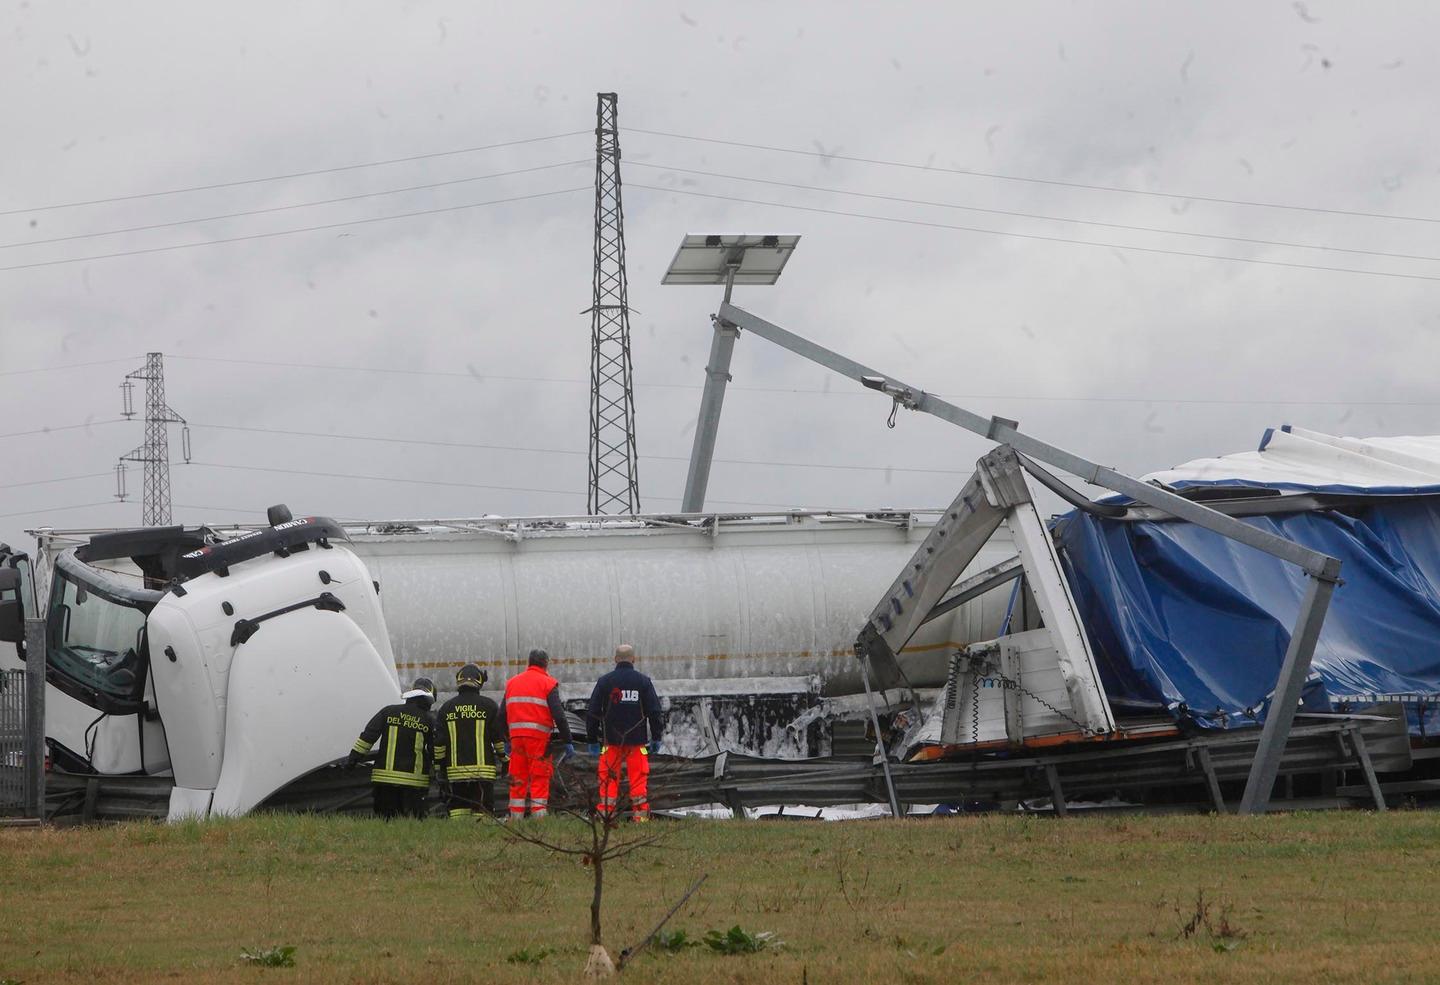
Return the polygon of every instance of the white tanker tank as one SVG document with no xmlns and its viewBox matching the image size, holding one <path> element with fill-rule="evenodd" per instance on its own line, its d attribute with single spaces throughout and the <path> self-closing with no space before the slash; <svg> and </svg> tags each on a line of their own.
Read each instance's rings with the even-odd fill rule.
<svg viewBox="0 0 1440 985">
<path fill-rule="evenodd" d="M 616 643 L 633 643 L 642 668 L 670 690 L 707 689 L 704 681 L 776 678 L 818 678 L 821 694 L 844 695 L 862 690 L 853 643 L 867 616 L 931 528 L 934 516 L 911 513 L 838 514 L 794 512 L 783 514 L 721 517 L 695 522 L 511 519 L 377 524 L 348 528 L 352 546 L 382 586 L 381 599 L 400 676 L 430 674 L 441 688 L 450 687 L 454 670 L 469 660 L 486 667 L 495 682 L 518 670 L 531 647 L 549 650 L 552 671 L 566 683 L 591 682 L 609 667 Z M 1011 594 L 1008 585 L 955 609 L 923 627 L 901 656 L 901 667 L 914 687 L 940 687 L 955 647 L 997 635 Z M 975 572 L 1014 556 L 1014 547 L 1003 527 L 970 566 Z"/>
</svg>

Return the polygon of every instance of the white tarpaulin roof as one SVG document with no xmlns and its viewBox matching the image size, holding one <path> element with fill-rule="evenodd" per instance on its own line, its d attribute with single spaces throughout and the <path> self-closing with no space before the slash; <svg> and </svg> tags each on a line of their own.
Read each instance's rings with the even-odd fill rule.
<svg viewBox="0 0 1440 985">
<path fill-rule="evenodd" d="M 1275 486 L 1283 484 L 1315 488 L 1405 489 L 1440 486 L 1440 435 L 1359 438 L 1337 437 L 1287 425 L 1280 429 L 1267 430 L 1259 450 L 1191 461 L 1144 477 L 1170 485 L 1225 483 Z"/>
</svg>

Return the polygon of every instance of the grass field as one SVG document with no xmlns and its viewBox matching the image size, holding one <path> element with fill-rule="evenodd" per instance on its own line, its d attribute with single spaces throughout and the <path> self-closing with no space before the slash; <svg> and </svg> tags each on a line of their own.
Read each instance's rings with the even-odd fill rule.
<svg viewBox="0 0 1440 985">
<path fill-rule="evenodd" d="M 1440 813 L 1335 813 L 1263 817 L 1075 818 L 969 817 L 891 822 L 654 822 L 668 833 L 663 843 L 609 871 L 605 938 L 613 953 L 638 939 L 701 872 L 710 879 L 671 924 L 693 937 L 737 924 L 750 931 L 773 931 L 786 943 L 777 951 L 735 956 L 700 949 L 642 955 L 622 975 L 636 982 L 1225 982 L 1412 982 L 1440 980 L 1436 875 L 1440 868 Z M 264 816 L 225 822 L 0 832 L 0 982 L 346 982 L 578 981 L 587 945 L 589 875 L 580 865 L 513 842 L 494 825 Z M 259 968 L 240 961 L 242 948 L 295 946 L 294 968 Z"/>
</svg>

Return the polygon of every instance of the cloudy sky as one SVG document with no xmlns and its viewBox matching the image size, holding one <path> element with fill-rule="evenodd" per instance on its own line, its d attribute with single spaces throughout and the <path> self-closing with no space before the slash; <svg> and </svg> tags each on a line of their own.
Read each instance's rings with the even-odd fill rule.
<svg viewBox="0 0 1440 985">
<path fill-rule="evenodd" d="M 113 462 L 143 440 L 139 422 L 118 423 L 121 379 L 149 351 L 165 352 L 169 404 L 192 423 L 194 464 L 173 471 L 177 521 L 253 520 L 272 501 L 306 512 L 365 518 L 578 513 L 585 503 L 595 92 L 620 93 L 642 500 L 647 511 L 678 509 L 717 290 L 658 285 L 684 232 L 797 232 L 804 238 L 779 286 L 737 290 L 736 302 L 879 369 L 1135 473 L 1254 446 L 1263 428 L 1288 422 L 1347 435 L 1436 433 L 1440 314 L 1440 133 L 1434 126 L 1440 8 L 1422 3 L 723 4 L 241 3 L 46 3 L 8 2 L 0 22 L 0 444 L 0 541 L 24 542 L 24 528 L 138 524 L 140 475 L 131 473 L 132 503 L 113 503 Z M 886 429 L 887 402 L 752 338 L 741 337 L 711 485 L 712 506 L 932 506 L 948 502 L 985 442 L 910 414 Z"/>
</svg>

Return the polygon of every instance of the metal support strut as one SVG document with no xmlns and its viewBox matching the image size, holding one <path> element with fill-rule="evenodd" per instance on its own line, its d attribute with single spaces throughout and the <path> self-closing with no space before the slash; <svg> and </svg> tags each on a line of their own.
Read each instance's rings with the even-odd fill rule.
<svg viewBox="0 0 1440 985">
<path fill-rule="evenodd" d="M 714 321 L 714 331 L 692 451 L 682 503 L 682 512 L 698 513 L 703 510 L 720 418 L 727 385 L 730 380 L 730 369 L 734 346 L 740 330 L 733 324 L 717 317 Z M 732 262 L 727 267 L 724 303 L 729 304 L 738 262 Z"/>
<path fill-rule="evenodd" d="M 1016 422 L 997 417 L 986 418 L 872 369 L 729 303 L 729 290 L 715 318 L 718 330 L 747 331 L 891 398 L 895 404 L 935 416 L 995 442 L 1010 446 L 1021 455 L 1052 466 L 1089 483 L 1115 492 L 1300 567 L 1311 580 L 1300 607 L 1239 812 L 1256 814 L 1265 810 L 1328 605 L 1339 578 L 1340 560 L 1236 519 L 1163 488 L 1090 461 L 1085 458 L 1021 432 Z M 718 339 L 712 353 L 686 491 L 685 508 L 690 513 L 701 509 L 713 451 L 715 434 L 734 341 L 733 335 L 722 345 Z"/>
<path fill-rule="evenodd" d="M 890 766 L 888 754 L 878 716 L 871 681 L 870 663 L 868 656 L 860 655 L 862 675 L 871 717 L 871 722 L 876 736 L 876 755 L 880 761 L 885 782 L 888 801 L 892 816 L 897 819 L 903 817 L 898 799 Z"/>
</svg>

